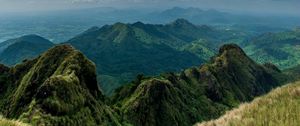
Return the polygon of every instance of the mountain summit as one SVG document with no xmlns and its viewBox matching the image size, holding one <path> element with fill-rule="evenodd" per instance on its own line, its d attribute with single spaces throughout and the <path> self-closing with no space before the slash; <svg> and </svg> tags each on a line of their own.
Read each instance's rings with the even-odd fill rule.
<svg viewBox="0 0 300 126">
<path fill-rule="evenodd" d="M 36 125 L 81 125 L 79 124 L 95 125 L 99 124 L 106 125 L 116 125 L 119 123 L 112 113 L 109 107 L 104 104 L 104 98 L 97 84 L 96 76 L 95 65 L 81 53 L 68 45 L 60 45 L 52 48 L 34 60 L 30 60 L 11 68 L 2 75 L 7 77 L 7 84 L 5 84 L 6 89 L 2 89 L 1 95 L 7 97 L 1 97 L 1 110 L 4 115 L 11 118 L 18 118 L 25 122 L 26 122 Z"/>
<path fill-rule="evenodd" d="M 283 76 L 280 71 L 277 71 L 256 63 L 246 56 L 242 49 L 236 45 L 232 44 L 228 44 L 221 47 L 218 55 L 211 60 L 210 63 L 198 67 L 187 69 L 178 74 L 174 73 L 165 73 L 158 77 L 140 77 L 130 85 L 124 87 L 117 90 L 113 100 L 123 114 L 125 118 L 129 120 L 132 124 L 137 125 L 151 126 L 154 125 L 158 126 L 171 125 L 192 125 L 200 120 L 206 120 L 218 117 L 226 110 L 236 106 L 242 102 L 251 100 L 256 96 L 266 93 L 271 89 L 281 84 L 281 80 L 276 79 L 277 76 Z"/>
</svg>

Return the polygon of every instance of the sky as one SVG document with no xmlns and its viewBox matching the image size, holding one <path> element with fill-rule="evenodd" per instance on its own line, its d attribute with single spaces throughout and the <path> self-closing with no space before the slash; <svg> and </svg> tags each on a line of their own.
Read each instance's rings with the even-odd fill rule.
<svg viewBox="0 0 300 126">
<path fill-rule="evenodd" d="M 195 7 L 209 9 L 214 9 L 234 11 L 249 12 L 262 13 L 260 12 L 266 13 L 283 14 L 296 15 L 300 15 L 300 0 L 0 0 L 0 12 L 4 13 L 7 12 L 13 12 L 36 11 L 47 11 L 51 10 L 72 9 L 78 8 L 101 7 L 110 7 L 122 9 L 127 8 L 150 8 L 163 9 L 172 7 L 176 6 L 183 7 Z"/>
</svg>

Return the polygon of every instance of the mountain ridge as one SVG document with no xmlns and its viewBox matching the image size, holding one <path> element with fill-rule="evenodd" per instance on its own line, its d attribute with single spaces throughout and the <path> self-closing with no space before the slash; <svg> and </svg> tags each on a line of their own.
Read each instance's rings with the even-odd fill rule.
<svg viewBox="0 0 300 126">
<path fill-rule="evenodd" d="M 78 125 L 82 124 L 93 125 L 141 125 L 150 126 L 154 125 L 158 126 L 165 125 L 192 125 L 198 122 L 213 119 L 222 115 L 225 111 L 235 107 L 242 102 L 249 101 L 255 97 L 263 94 L 287 81 L 285 76 L 275 65 L 269 64 L 260 65 L 250 59 L 240 47 L 235 44 L 227 44 L 222 46 L 219 50 L 219 54 L 212 58 L 209 62 L 198 67 L 189 68 L 177 73 L 172 72 L 162 73 L 158 76 L 148 77 L 141 74 L 131 83 L 117 89 L 112 98 L 108 98 L 103 95 L 97 83 L 96 66 L 80 52 L 70 45 L 63 44 L 55 46 L 33 60 L 28 60 L 13 67 L 7 67 L 0 64 L 0 82 L 4 82 L 0 89 L 0 111 L 5 117 L 17 119 L 23 122 L 35 125 Z"/>
<path fill-rule="evenodd" d="M 244 35 L 248 33 L 241 33 L 234 30 L 224 30 L 205 25 L 195 25 L 184 19 L 180 18 L 166 24 L 147 24 L 142 22 L 130 23 L 117 23 L 110 25 L 106 25 L 102 27 L 93 27 L 78 35 L 66 42 L 72 45 L 81 51 L 96 63 L 98 75 L 98 79 L 105 94 L 111 95 L 116 88 L 134 79 L 136 75 L 143 73 L 148 76 L 157 75 L 164 71 L 170 71 L 177 72 L 183 69 L 200 64 L 208 60 L 218 52 L 217 49 L 221 44 L 234 42 L 240 44 L 251 57 L 260 63 L 272 62 L 281 67 L 279 69 L 293 67 L 297 61 L 297 55 L 292 55 L 290 50 L 297 52 L 299 51 L 289 45 L 297 45 L 297 30 L 284 33 L 274 33 L 271 35 L 267 34 L 259 36 L 249 40 Z M 0 54 L 0 61 L 8 65 L 12 65 L 19 63 L 23 60 L 30 59 L 54 45 L 50 44 L 42 47 L 33 46 L 37 44 L 30 45 L 26 41 L 21 44 L 16 44 L 12 47 L 6 49 L 6 53 Z M 270 45 L 274 39 L 280 41 L 280 45 Z"/>
<path fill-rule="evenodd" d="M 279 71 L 277 71 L 272 68 L 257 64 L 248 57 L 246 55 L 241 48 L 233 44 L 229 44 L 221 47 L 218 55 L 210 62 L 199 67 L 187 69 L 180 73 L 166 73 L 156 77 L 146 77 L 140 76 L 131 84 L 117 90 L 117 91 L 113 98 L 115 105 L 120 111 L 124 113 L 124 118 L 130 120 L 128 121 L 135 125 L 179 125 L 191 125 L 200 120 L 206 120 L 220 116 L 223 112 L 237 105 L 242 102 L 251 100 L 256 96 L 263 94 L 275 87 L 280 85 L 286 80 L 278 80 L 276 76 L 285 76 Z"/>
<path fill-rule="evenodd" d="M 134 78 L 137 74 L 142 73 L 149 75 L 153 75 L 158 74 L 163 71 L 177 71 L 203 62 L 205 61 L 190 52 L 176 49 L 175 45 L 178 43 L 184 44 L 186 40 L 182 40 L 182 38 L 195 38 L 194 35 L 189 37 L 177 35 L 169 32 L 171 27 L 164 25 L 154 25 L 137 22 L 138 23 L 131 24 L 117 23 L 113 25 L 107 25 L 100 28 L 92 28 L 66 42 L 74 46 L 85 54 L 97 64 L 99 73 L 104 75 L 105 80 L 111 80 L 108 78 L 113 78 L 113 80 L 117 80 L 120 76 L 124 75 L 120 80 L 123 78 L 128 81 Z M 105 85 L 102 88 L 109 93 L 118 86 L 114 86 Z M 195 32 L 196 35 L 203 34 L 199 32 Z M 199 28 L 193 25 L 192 27 Z M 129 66 L 132 69 L 128 69 Z M 116 71 L 115 68 L 119 68 Z M 115 76 L 119 74 L 119 77 Z"/>
<path fill-rule="evenodd" d="M 95 65 L 81 53 L 69 45 L 59 45 L 50 49 L 34 60 L 30 60 L 11 68 L 8 72 L 11 83 L 5 84 L 11 86 L 1 94 L 5 94 L 9 97 L 1 97 L 1 111 L 6 117 L 13 118 L 17 118 L 22 121 L 36 125 L 66 125 L 64 124 L 77 125 L 84 124 L 91 125 L 95 125 L 99 124 L 104 125 L 120 125 L 120 124 L 116 116 L 108 106 L 104 103 L 105 101 L 104 96 L 100 90 L 96 78 Z"/>
</svg>

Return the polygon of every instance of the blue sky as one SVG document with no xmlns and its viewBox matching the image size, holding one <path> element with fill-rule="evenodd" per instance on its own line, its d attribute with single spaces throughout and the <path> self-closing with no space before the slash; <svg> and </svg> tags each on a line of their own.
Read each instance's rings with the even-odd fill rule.
<svg viewBox="0 0 300 126">
<path fill-rule="evenodd" d="M 157 8 L 161 9 L 168 8 L 176 6 L 188 7 L 190 6 L 208 9 L 210 8 L 217 9 L 238 11 L 255 12 L 259 12 L 285 14 L 300 15 L 300 0 L 0 0 L 0 12 L 21 11 L 37 11 L 48 10 L 69 9 L 76 8 L 99 7 L 97 6 L 103 7 L 126 8 Z"/>
</svg>

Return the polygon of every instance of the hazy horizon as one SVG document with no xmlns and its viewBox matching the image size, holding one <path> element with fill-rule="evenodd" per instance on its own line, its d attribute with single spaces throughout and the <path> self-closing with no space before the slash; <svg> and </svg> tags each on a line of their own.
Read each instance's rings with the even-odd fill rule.
<svg viewBox="0 0 300 126">
<path fill-rule="evenodd" d="M 300 1 L 298 0 L 237 0 L 50 0 L 52 1 L 46 0 L 0 0 L 0 11 L 3 14 L 26 12 L 32 13 L 35 12 L 54 11 L 59 10 L 65 10 L 85 8 L 104 7 L 109 7 L 117 9 L 130 9 L 134 8 L 137 9 L 160 10 L 166 9 L 174 7 L 184 7 L 182 8 L 191 7 L 195 7 L 203 9 L 213 9 L 231 12 L 241 13 L 248 12 L 246 13 L 267 14 L 284 15 L 299 16 L 300 8 L 299 9 Z"/>
</svg>

